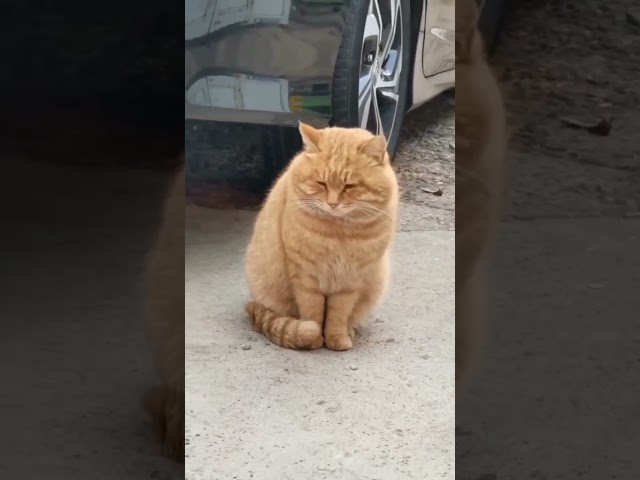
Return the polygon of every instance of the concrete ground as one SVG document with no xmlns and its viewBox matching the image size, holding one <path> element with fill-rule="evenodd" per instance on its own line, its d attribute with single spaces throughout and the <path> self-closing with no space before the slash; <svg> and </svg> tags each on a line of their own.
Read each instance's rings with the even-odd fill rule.
<svg viewBox="0 0 640 480">
<path fill-rule="evenodd" d="M 389 296 L 349 352 L 296 352 L 280 349 L 253 332 L 242 307 L 249 298 L 243 271 L 243 254 L 261 198 L 246 192 L 264 175 L 258 146 L 259 128 L 198 122 L 185 122 L 187 193 L 190 203 L 187 216 L 186 288 L 187 452 L 186 472 L 188 480 L 262 479 L 266 480 L 345 479 L 454 479 L 454 229 L 455 167 L 454 96 L 448 92 L 406 116 L 394 167 L 398 177 L 403 201 L 394 260 L 395 277 Z"/>
<path fill-rule="evenodd" d="M 410 221 L 416 206 L 405 206 L 404 221 L 394 249 L 394 280 L 388 298 L 357 339 L 353 350 L 339 353 L 324 349 L 310 353 L 280 349 L 252 330 L 242 307 L 249 297 L 243 274 L 243 254 L 256 212 L 188 207 L 186 233 L 186 421 L 187 445 L 186 478 L 190 480 L 258 479 L 262 480 L 349 479 L 454 479 L 454 232 L 431 230 Z"/>
</svg>

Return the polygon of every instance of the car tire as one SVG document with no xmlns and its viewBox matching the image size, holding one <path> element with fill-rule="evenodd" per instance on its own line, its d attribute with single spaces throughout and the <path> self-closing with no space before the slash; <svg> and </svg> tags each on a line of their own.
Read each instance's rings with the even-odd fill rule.
<svg viewBox="0 0 640 480">
<path fill-rule="evenodd" d="M 285 169 L 297 152 L 301 151 L 302 147 L 302 141 L 298 129 L 296 128 L 280 126 L 265 126 L 262 130 L 262 151 L 264 163 L 265 177 L 270 186 L 271 181 L 278 176 L 281 171 Z"/>
<path fill-rule="evenodd" d="M 392 158 L 397 149 L 403 118 L 406 112 L 409 90 L 411 51 L 411 37 L 410 4 L 409 0 L 353 0 L 350 4 L 346 19 L 343 35 L 337 58 L 332 85 L 332 124 L 336 126 L 349 127 L 365 127 L 374 133 L 384 133 L 387 139 L 389 153 Z M 390 14 L 395 7 L 397 13 L 396 32 L 389 45 L 388 39 L 391 23 Z M 371 95 L 371 102 L 367 111 L 366 101 L 359 102 L 367 92 Z M 379 108 L 380 116 L 376 117 L 374 99 Z M 379 16 L 374 9 L 377 4 L 379 8 Z M 361 119 L 367 114 L 367 122 Z M 384 47 L 389 53 L 385 55 Z M 382 29 L 378 28 L 382 22 Z"/>
<path fill-rule="evenodd" d="M 350 3 L 332 82 L 332 126 L 357 127 L 362 125 L 358 103 L 360 74 L 363 61 L 364 32 L 371 3 L 377 1 L 384 5 L 386 9 L 385 13 L 390 13 L 386 6 L 399 5 L 398 25 L 401 29 L 401 52 L 397 82 L 397 87 L 394 92 L 397 96 L 397 105 L 392 120 L 386 122 L 391 126 L 384 133 L 387 138 L 389 154 L 392 158 L 397 149 L 400 132 L 407 106 L 410 73 L 411 49 L 411 28 L 409 0 L 354 0 Z M 269 126 L 263 128 L 262 139 L 262 151 L 264 160 L 265 176 L 269 184 L 288 164 L 291 159 L 303 147 L 297 128 L 277 126 Z"/>
</svg>

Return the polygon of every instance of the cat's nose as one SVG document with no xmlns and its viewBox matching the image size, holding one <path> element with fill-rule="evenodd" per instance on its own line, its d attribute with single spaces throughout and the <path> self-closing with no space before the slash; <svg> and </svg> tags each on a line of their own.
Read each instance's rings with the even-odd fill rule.
<svg viewBox="0 0 640 480">
<path fill-rule="evenodd" d="M 328 205 L 333 209 L 335 209 L 339 204 L 340 203 L 336 203 L 328 202 Z"/>
</svg>

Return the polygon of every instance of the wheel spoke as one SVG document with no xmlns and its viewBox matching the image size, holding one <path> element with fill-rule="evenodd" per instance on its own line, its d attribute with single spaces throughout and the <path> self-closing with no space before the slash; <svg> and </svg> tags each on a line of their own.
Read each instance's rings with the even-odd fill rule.
<svg viewBox="0 0 640 480">
<path fill-rule="evenodd" d="M 379 52 L 380 37 L 382 33 L 383 25 L 377 0 L 370 0 L 369 8 L 365 22 L 365 25 L 363 37 L 363 44 L 369 40 L 373 41 L 375 36 L 376 53 L 376 57 Z"/>
<path fill-rule="evenodd" d="M 379 23 L 374 14 L 368 14 L 366 18 L 364 31 L 363 36 L 363 44 L 368 40 L 375 38 L 375 42 L 376 46 L 378 45 L 381 32 L 381 28 Z"/>
<path fill-rule="evenodd" d="M 398 17 L 400 14 L 400 0 L 390 0 L 390 25 L 385 29 L 389 31 L 386 35 L 381 22 L 381 27 L 383 35 L 383 44 L 381 47 L 381 53 L 380 58 L 384 61 L 389 53 L 395 39 L 396 35 Z M 375 2 L 377 0 L 371 0 Z"/>
<path fill-rule="evenodd" d="M 389 90 L 393 90 L 397 88 L 399 77 L 399 71 L 393 77 L 389 78 L 382 75 L 376 80 L 375 85 L 376 83 L 376 88 L 380 89 Z"/>
<path fill-rule="evenodd" d="M 374 89 L 373 88 L 373 75 L 370 74 L 369 76 L 360 78 L 360 86 L 358 102 L 358 108 L 360 123 L 360 128 L 367 129 Z"/>
<path fill-rule="evenodd" d="M 383 88 L 395 88 L 397 87 L 401 70 L 402 53 L 395 50 L 391 50 L 384 68 L 379 72 L 379 76 L 376 80 L 376 86 Z"/>
<path fill-rule="evenodd" d="M 377 64 L 377 60 L 379 56 L 380 37 L 382 30 L 382 25 L 377 0 L 370 0 L 368 12 L 365 22 L 363 37 L 361 67 L 360 65 L 359 87 L 358 108 L 360 128 L 366 129 L 369 121 L 372 99 L 374 95 L 374 84 L 377 78 L 374 68 Z"/>
<path fill-rule="evenodd" d="M 384 133 L 381 116 L 379 106 L 377 95 L 373 94 L 372 97 L 372 103 L 374 108 L 375 126 L 375 131 L 376 135 Z"/>
<path fill-rule="evenodd" d="M 370 0 L 368 11 L 368 15 L 372 15 L 376 21 L 380 32 L 382 32 L 383 26 L 383 21 L 378 2 L 378 0 Z"/>
<path fill-rule="evenodd" d="M 362 62 L 360 66 L 358 106 L 359 123 L 361 128 L 370 129 L 373 133 L 391 135 L 398 113 L 399 94 L 398 90 L 401 71 L 403 50 L 401 5 L 400 0 L 370 0 L 364 28 L 362 51 Z M 380 1 L 386 2 L 380 5 Z"/>
<path fill-rule="evenodd" d="M 397 103 L 399 98 L 399 95 L 391 90 L 388 90 L 379 88 L 378 90 L 377 88 L 377 93 L 386 98 Z"/>
</svg>

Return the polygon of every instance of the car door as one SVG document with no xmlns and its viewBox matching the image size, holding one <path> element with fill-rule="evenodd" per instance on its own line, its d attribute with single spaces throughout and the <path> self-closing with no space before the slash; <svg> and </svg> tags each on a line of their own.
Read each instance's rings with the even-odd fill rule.
<svg viewBox="0 0 640 480">
<path fill-rule="evenodd" d="M 429 77 L 455 68 L 455 0 L 427 0 L 422 21 L 424 34 L 422 62 L 422 69 L 424 77 Z"/>
</svg>

